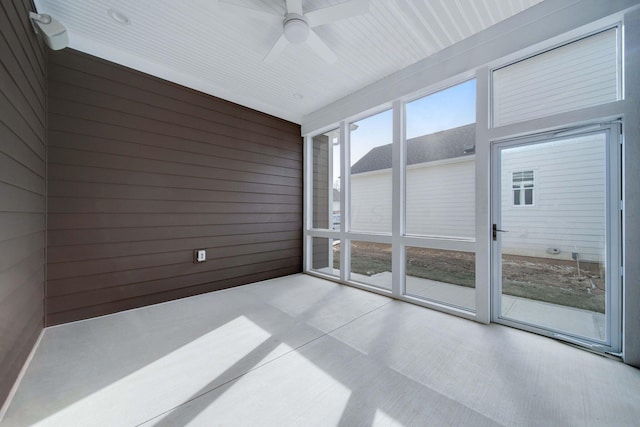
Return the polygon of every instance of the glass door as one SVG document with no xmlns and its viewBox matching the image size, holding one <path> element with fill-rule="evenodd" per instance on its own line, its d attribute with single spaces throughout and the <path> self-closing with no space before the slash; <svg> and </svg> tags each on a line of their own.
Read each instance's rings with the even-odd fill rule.
<svg viewBox="0 0 640 427">
<path fill-rule="evenodd" d="M 492 210 L 493 270 L 493 321 L 551 336 L 602 351 L 619 352 L 621 336 L 620 317 L 620 183 L 619 124 L 595 126 L 525 139 L 494 143 L 492 147 L 492 170 L 493 202 Z"/>
</svg>

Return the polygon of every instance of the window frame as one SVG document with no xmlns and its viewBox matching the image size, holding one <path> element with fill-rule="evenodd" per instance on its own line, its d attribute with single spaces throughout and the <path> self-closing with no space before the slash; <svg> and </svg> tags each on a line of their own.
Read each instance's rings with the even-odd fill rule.
<svg viewBox="0 0 640 427">
<path fill-rule="evenodd" d="M 535 169 L 525 169 L 527 170 L 510 171 L 511 179 L 511 191 L 512 197 L 512 206 L 516 208 L 521 208 L 534 207 L 536 204 L 536 193 L 535 189 L 537 188 L 535 181 L 536 181 L 536 173 Z M 531 172 L 531 187 L 525 187 L 526 182 L 523 177 L 523 179 L 520 183 L 519 189 L 515 187 L 515 174 L 525 174 Z M 531 203 L 526 203 L 526 191 L 531 189 Z M 515 191 L 520 191 L 519 198 L 522 203 L 515 203 Z"/>
<path fill-rule="evenodd" d="M 339 280 L 310 272 L 306 267 L 308 261 L 305 254 L 305 272 L 352 286 L 387 295 L 393 298 L 487 324 L 491 322 L 491 262 L 489 254 L 491 250 L 490 221 L 491 208 L 488 198 L 490 185 L 488 179 L 491 168 L 490 143 L 541 132 L 560 132 L 585 122 L 611 120 L 623 116 L 629 103 L 622 96 L 618 101 L 496 127 L 492 124 L 492 71 L 541 53 L 614 27 L 618 27 L 619 67 L 619 87 L 624 95 L 624 74 L 629 68 L 623 63 L 628 54 L 623 48 L 623 12 L 606 15 L 602 19 L 568 29 L 563 33 L 555 34 L 494 59 L 470 67 L 454 75 L 441 75 L 438 81 L 430 81 L 420 88 L 414 83 L 407 85 L 412 90 L 400 94 L 391 101 L 385 101 L 394 96 L 377 97 L 381 101 L 375 106 L 369 102 L 360 102 L 353 105 L 337 105 L 333 112 L 323 110 L 313 114 L 307 123 L 303 123 L 305 150 L 311 136 L 340 126 L 342 146 L 341 167 L 341 204 L 343 208 L 341 229 L 339 233 L 308 229 L 308 213 L 306 209 L 303 232 L 304 248 L 309 248 L 309 236 L 338 236 L 345 243 L 341 255 L 341 266 L 347 266 L 349 239 L 393 243 L 393 284 L 391 293 L 361 285 L 350 281 L 343 269 Z M 349 170 L 348 141 L 350 123 L 383 111 L 393 105 L 394 129 L 394 148 L 394 167 L 403 163 L 406 155 L 404 113 L 404 104 L 474 78 L 476 81 L 476 241 L 448 240 L 430 237 L 404 235 L 404 211 L 400 211 L 399 202 L 404 200 L 405 194 L 399 194 L 396 188 L 404 189 L 404 175 L 394 168 L 393 179 L 393 189 L 394 217 L 391 236 L 354 233 L 347 233 L 349 217 L 344 211 L 349 199 L 349 180 L 343 178 Z M 405 246 L 422 246 L 448 250 L 476 251 L 476 312 L 464 311 L 445 305 L 413 298 L 404 293 L 404 256 Z M 338 120 L 330 124 L 330 116 Z M 355 112 L 359 105 L 364 106 L 359 112 Z M 305 199 L 308 203 L 309 194 L 305 191 Z M 305 155 L 305 167 L 309 161 Z M 305 181 L 310 179 L 305 172 Z"/>
</svg>

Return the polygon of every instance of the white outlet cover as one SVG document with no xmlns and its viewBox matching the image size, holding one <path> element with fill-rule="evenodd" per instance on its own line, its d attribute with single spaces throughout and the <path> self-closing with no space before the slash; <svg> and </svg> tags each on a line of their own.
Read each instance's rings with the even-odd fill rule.
<svg viewBox="0 0 640 427">
<path fill-rule="evenodd" d="M 206 251 L 204 250 L 198 250 L 197 253 L 197 260 L 198 262 L 202 262 L 206 260 Z"/>
</svg>

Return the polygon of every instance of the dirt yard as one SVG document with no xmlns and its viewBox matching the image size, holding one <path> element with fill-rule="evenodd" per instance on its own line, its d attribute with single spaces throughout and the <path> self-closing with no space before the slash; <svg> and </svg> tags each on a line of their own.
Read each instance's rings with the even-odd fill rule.
<svg viewBox="0 0 640 427">
<path fill-rule="evenodd" d="M 503 294 L 516 296 L 600 312 L 604 312 L 605 298 L 605 286 L 600 264 L 594 263 L 580 262 L 580 275 L 575 261 L 555 260 L 551 259 L 505 255 L 502 261 L 503 279 Z M 475 287 L 475 254 L 422 248 L 407 248 L 407 275 L 470 287 Z M 391 245 L 363 242 L 352 242 L 352 271 L 361 274 L 371 275 L 386 271 L 391 271 Z M 340 244 L 334 246 L 334 265 L 339 265 Z"/>
</svg>

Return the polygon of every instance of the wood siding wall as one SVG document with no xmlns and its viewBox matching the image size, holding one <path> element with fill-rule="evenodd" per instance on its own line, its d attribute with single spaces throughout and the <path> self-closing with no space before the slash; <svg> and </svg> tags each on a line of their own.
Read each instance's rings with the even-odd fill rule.
<svg viewBox="0 0 640 427">
<path fill-rule="evenodd" d="M 300 126 L 67 49 L 49 54 L 48 139 L 49 143 L 48 184 L 48 241 L 46 325 L 54 325 L 299 272 L 302 268 L 302 144 Z M 193 264 L 193 249 L 207 249 L 207 262 Z"/>
<path fill-rule="evenodd" d="M 29 2 L 20 0 L 3 0 L 0 4 L 0 407 L 6 399 L 22 367 L 34 345 L 43 327 L 43 319 L 45 236 L 45 164 L 46 154 L 45 133 L 46 84 L 45 73 L 46 65 L 44 47 L 32 30 L 28 18 Z"/>
</svg>

